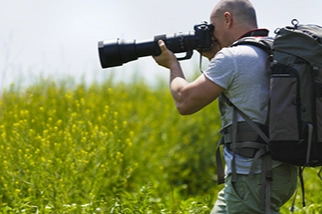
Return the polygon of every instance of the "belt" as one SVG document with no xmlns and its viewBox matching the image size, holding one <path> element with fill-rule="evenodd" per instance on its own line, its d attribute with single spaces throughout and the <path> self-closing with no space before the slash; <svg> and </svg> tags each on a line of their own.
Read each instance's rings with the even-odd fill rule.
<svg viewBox="0 0 322 214">
<path fill-rule="evenodd" d="M 225 145 L 228 150 L 236 154 L 243 156 L 243 157 L 252 158 L 255 156 L 256 152 L 264 146 L 266 146 L 266 144 L 262 138 L 256 133 L 253 128 L 249 126 L 247 122 L 239 122 L 237 125 L 236 141 L 237 142 L 233 143 L 232 129 L 231 125 L 223 130 L 223 140 Z M 263 125 L 257 124 L 264 133 L 268 133 L 268 129 L 267 127 Z"/>
</svg>

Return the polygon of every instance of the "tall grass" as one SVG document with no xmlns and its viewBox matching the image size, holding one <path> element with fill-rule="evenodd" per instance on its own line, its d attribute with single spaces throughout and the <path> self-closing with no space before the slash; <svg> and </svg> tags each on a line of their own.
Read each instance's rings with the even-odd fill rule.
<svg viewBox="0 0 322 214">
<path fill-rule="evenodd" d="M 182 117 L 176 112 L 167 85 L 161 84 L 155 88 L 148 87 L 144 82 L 137 81 L 131 84 L 114 84 L 111 80 L 98 84 L 94 83 L 89 86 L 82 84 L 72 84 L 69 80 L 58 82 L 43 81 L 29 87 L 22 91 L 12 87 L 3 92 L 0 102 L 0 213 L 209 213 L 220 187 L 216 186 L 216 173 L 214 155 L 219 137 L 220 119 L 216 102 L 194 115 Z M 305 171 L 307 177 L 306 188 L 308 208 L 302 210 L 300 197 L 296 201 L 297 213 L 317 213 L 322 210 L 320 205 L 322 200 L 319 191 L 321 184 L 317 182 L 314 169 Z M 282 211 L 286 213 L 290 203 Z"/>
</svg>

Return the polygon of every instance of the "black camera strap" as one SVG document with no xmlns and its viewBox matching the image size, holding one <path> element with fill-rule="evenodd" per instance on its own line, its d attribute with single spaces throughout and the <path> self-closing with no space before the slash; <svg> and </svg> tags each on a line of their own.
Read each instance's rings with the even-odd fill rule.
<svg viewBox="0 0 322 214">
<path fill-rule="evenodd" d="M 199 65 L 199 69 L 201 73 L 205 72 L 202 70 L 202 53 L 200 53 Z"/>
</svg>

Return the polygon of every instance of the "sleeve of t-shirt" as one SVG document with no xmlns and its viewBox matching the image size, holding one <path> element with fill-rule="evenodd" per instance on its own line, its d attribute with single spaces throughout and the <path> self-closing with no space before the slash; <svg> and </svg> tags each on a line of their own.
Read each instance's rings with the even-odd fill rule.
<svg viewBox="0 0 322 214">
<path fill-rule="evenodd" d="M 208 68 L 204 73 L 206 77 L 221 87 L 227 90 L 233 81 L 237 72 L 237 68 L 235 59 L 234 58 L 229 50 L 229 48 L 223 48 L 222 50 L 218 52 L 212 60 L 211 60 Z"/>
</svg>

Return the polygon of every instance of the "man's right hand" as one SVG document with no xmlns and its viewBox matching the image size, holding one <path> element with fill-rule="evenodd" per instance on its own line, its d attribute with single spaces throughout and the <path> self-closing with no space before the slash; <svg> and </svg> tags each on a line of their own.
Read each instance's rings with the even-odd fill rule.
<svg viewBox="0 0 322 214">
<path fill-rule="evenodd" d="M 210 50 L 204 51 L 199 51 L 202 55 L 203 56 L 209 59 L 209 61 L 215 56 L 217 52 L 221 50 L 222 48 L 216 39 L 213 39 L 213 46 Z"/>
</svg>

